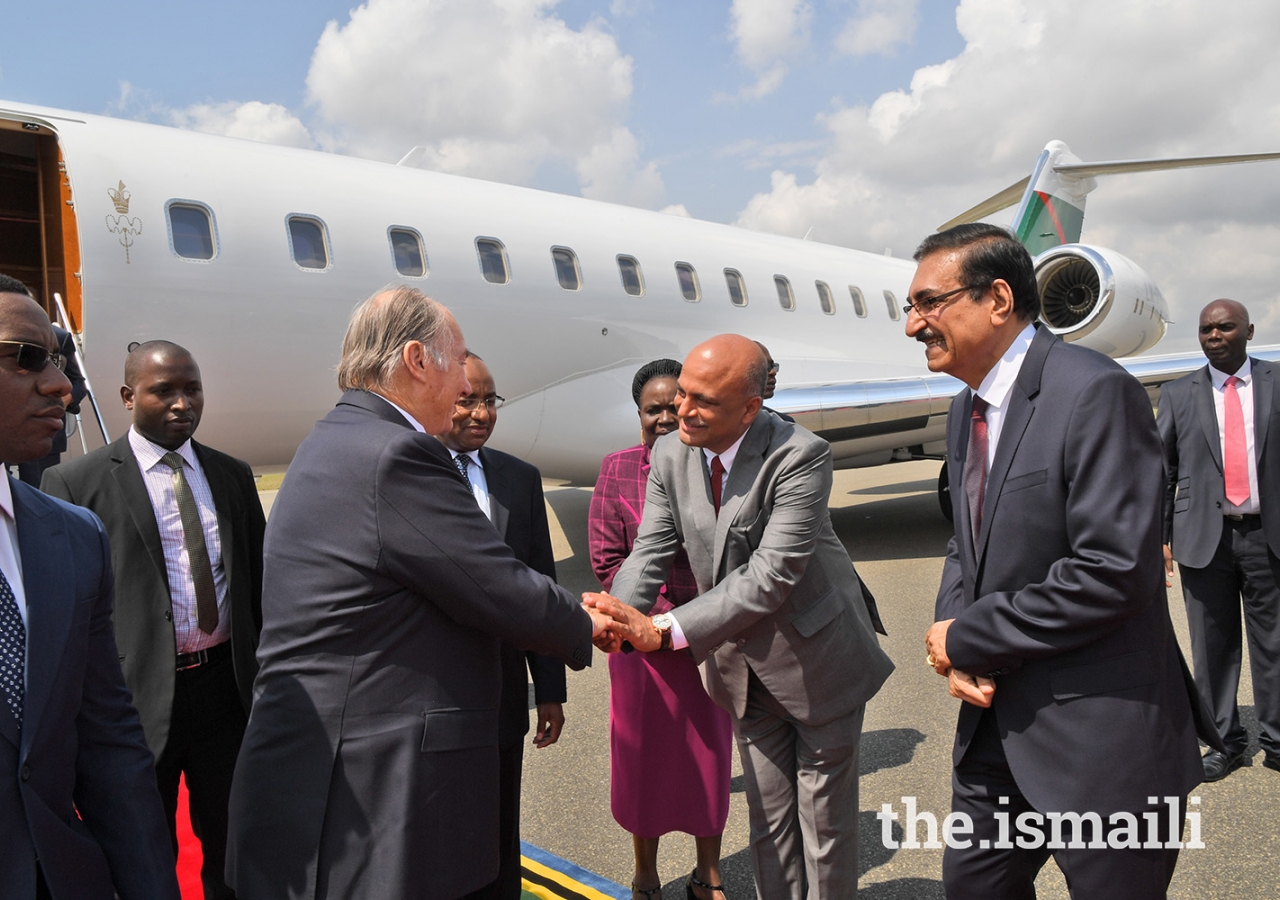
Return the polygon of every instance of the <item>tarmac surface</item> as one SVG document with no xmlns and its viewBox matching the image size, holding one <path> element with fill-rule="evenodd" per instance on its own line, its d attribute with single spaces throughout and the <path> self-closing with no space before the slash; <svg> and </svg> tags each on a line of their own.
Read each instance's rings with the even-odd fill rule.
<svg viewBox="0 0 1280 900">
<path fill-rule="evenodd" d="M 936 495 L 937 462 L 921 461 L 836 473 L 831 502 L 833 525 L 876 598 L 889 635 L 881 641 L 898 668 L 867 709 L 861 751 L 860 896 L 872 900 L 929 900 L 942 897 L 940 849 L 886 849 L 876 812 L 887 802 L 900 814 L 892 838 L 902 841 L 903 797 L 914 797 L 918 810 L 932 812 L 940 822 L 949 810 L 951 751 L 958 702 L 947 695 L 944 682 L 924 662 L 923 636 L 933 617 L 933 603 L 952 526 L 941 516 Z M 569 675 L 565 731 L 557 746 L 525 752 L 522 839 L 622 885 L 629 885 L 633 874 L 631 839 L 614 821 L 609 810 L 608 675 L 604 657 L 597 652 L 592 668 Z M 1276 896 L 1280 882 L 1280 773 L 1261 767 L 1247 663 L 1239 697 L 1249 727 L 1254 764 L 1217 783 L 1197 788 L 1204 849 L 1182 851 L 1170 892 L 1171 898 L 1259 898 Z M 558 487 L 546 484 L 561 583 L 575 591 L 598 590 L 587 559 L 586 518 L 591 488 Z M 745 900 L 755 895 L 748 853 L 747 808 L 737 763 L 724 839 L 722 870 L 728 899 Z M 694 866 L 693 840 L 675 833 L 663 839 L 658 859 L 666 900 L 684 897 L 684 879 Z M 1069 897 L 1057 865 L 1047 864 L 1037 882 L 1038 896 L 1052 900 Z M 1170 592 L 1172 618 L 1189 660 L 1180 587 L 1176 581 Z M 662 791 L 662 760 L 650 762 L 654 791 Z"/>
</svg>

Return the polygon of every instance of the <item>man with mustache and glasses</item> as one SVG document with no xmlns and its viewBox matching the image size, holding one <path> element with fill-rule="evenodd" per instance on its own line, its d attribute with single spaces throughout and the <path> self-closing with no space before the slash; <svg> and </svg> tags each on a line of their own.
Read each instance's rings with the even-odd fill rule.
<svg viewBox="0 0 1280 900">
<path fill-rule="evenodd" d="M 111 623 L 113 583 L 107 536 L 93 515 L 49 497 L 4 473 L 0 478 L 0 773 L 0 896 L 17 900 L 118 896 L 124 900 L 178 900 L 179 895 L 152 766 L 137 710 L 129 703 Z M 49 319 L 21 282 L 0 274 L 0 458 L 19 463 L 44 458 L 63 423 L 63 398 L 71 393 Z"/>
<path fill-rule="evenodd" d="M 260 627 L 264 518 L 249 465 L 192 440 L 201 418 L 204 398 L 200 370 L 191 354 L 179 345 L 159 340 L 140 344 L 127 355 L 121 397 L 133 420 L 128 433 L 104 448 L 46 471 L 42 485 L 45 492 L 89 509 L 101 518 L 109 534 L 116 577 L 115 630 L 125 677 L 140 713 L 148 744 L 157 757 L 156 774 L 176 857 L 175 817 L 180 776 L 186 774 L 193 827 L 203 846 L 202 880 L 206 899 L 235 897 L 224 881 L 228 799 L 235 763 L 247 721 Z"/>
<path fill-rule="evenodd" d="M 1007 230 L 988 224 L 965 224 L 926 238 L 914 255 L 919 264 L 909 290 L 906 333 L 925 344 L 928 367 L 964 381 L 948 414 L 948 461 L 955 526 L 936 602 L 936 620 L 925 636 L 927 660 L 961 702 L 953 757 L 953 813 L 967 818 L 973 829 L 944 851 L 943 878 L 948 899 L 1034 898 L 1036 873 L 1053 854 L 1074 897 L 1163 899 L 1176 864 L 1185 799 L 1202 777 L 1186 674 L 1169 619 L 1161 556 L 1163 476 L 1160 441 L 1145 389 L 1120 366 L 1096 352 L 1063 341 L 1037 322 L 1039 295 L 1029 253 Z M 1073 828 L 1045 825 L 1062 815 L 1082 817 Z M 1023 822 L 1042 840 L 1024 835 Z"/>
</svg>

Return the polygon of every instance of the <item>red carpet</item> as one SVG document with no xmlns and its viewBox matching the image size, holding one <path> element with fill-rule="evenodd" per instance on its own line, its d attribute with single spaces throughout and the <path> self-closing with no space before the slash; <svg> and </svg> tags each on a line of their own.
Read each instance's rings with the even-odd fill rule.
<svg viewBox="0 0 1280 900">
<path fill-rule="evenodd" d="M 194 835 L 190 823 L 188 805 L 188 794 L 184 778 L 180 782 L 176 822 L 179 845 L 179 854 L 177 862 L 177 876 L 183 900 L 203 900 L 203 893 L 200 875 L 202 856 L 199 842 Z"/>
</svg>

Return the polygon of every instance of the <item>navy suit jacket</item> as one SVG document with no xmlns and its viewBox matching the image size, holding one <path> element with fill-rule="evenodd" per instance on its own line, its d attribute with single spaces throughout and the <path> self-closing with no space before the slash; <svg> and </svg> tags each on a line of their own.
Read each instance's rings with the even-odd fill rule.
<svg viewBox="0 0 1280 900">
<path fill-rule="evenodd" d="M 1221 443 L 1213 396 L 1212 377 L 1207 366 L 1162 387 L 1157 421 L 1164 448 L 1167 478 L 1164 499 L 1164 542 L 1171 544 L 1173 556 L 1181 564 L 1196 568 L 1207 567 L 1217 549 L 1223 533 L 1223 506 L 1225 499 Z M 1280 445 L 1279 391 L 1275 388 L 1278 374 L 1272 363 L 1252 358 L 1254 426 L 1254 447 L 1263 530 L 1272 554 L 1280 557 Z"/>
<path fill-rule="evenodd" d="M 534 570 L 554 580 L 556 576 L 554 558 L 540 474 L 537 468 L 509 454 L 485 447 L 479 451 L 489 492 L 492 522 L 517 559 Z M 536 703 L 564 702 L 566 698 L 566 677 L 564 663 L 554 658 L 522 649 L 504 641 L 501 652 L 503 682 L 499 724 L 499 747 L 510 748 L 520 743 L 529 730 L 526 665 L 534 683 Z"/>
<path fill-rule="evenodd" d="M 27 648 L 24 720 L 20 731 L 5 709 L 0 720 L 0 897 L 35 898 L 37 858 L 52 895 L 60 900 L 110 900 L 117 892 L 122 900 L 175 900 L 179 897 L 167 828 L 143 731 L 121 673 L 111 621 L 113 584 L 107 535 L 94 516 L 10 478 L 27 607 Z"/>
<path fill-rule="evenodd" d="M 969 434 L 971 391 L 961 391 L 951 405 L 948 421 L 948 467 L 957 536 L 951 540 L 936 608 L 937 620 L 954 619 L 947 636 L 947 652 L 954 667 L 973 674 L 995 674 L 996 688 L 992 708 L 1012 774 L 1026 799 L 1039 811 L 1110 812 L 1146 808 L 1148 796 L 1185 795 L 1203 778 L 1187 679 L 1168 613 L 1161 552 L 1162 469 L 1159 440 L 1146 391 L 1122 367 L 1098 353 L 1065 342 L 1039 327 L 1013 387 L 984 495 L 980 534 L 974 547 L 963 477 Z M 953 756 L 958 765 L 972 738 L 983 709 L 962 703 Z"/>
</svg>

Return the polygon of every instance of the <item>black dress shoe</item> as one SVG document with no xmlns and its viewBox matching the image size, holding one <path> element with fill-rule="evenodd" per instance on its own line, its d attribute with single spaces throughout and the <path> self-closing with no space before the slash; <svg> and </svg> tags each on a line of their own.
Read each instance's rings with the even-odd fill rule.
<svg viewBox="0 0 1280 900">
<path fill-rule="evenodd" d="M 1245 751 L 1240 751 L 1229 755 L 1212 749 L 1202 757 L 1205 782 L 1217 782 L 1245 764 Z"/>
<path fill-rule="evenodd" d="M 1280 772 L 1280 754 L 1265 754 L 1263 762 L 1263 766 Z"/>
</svg>

